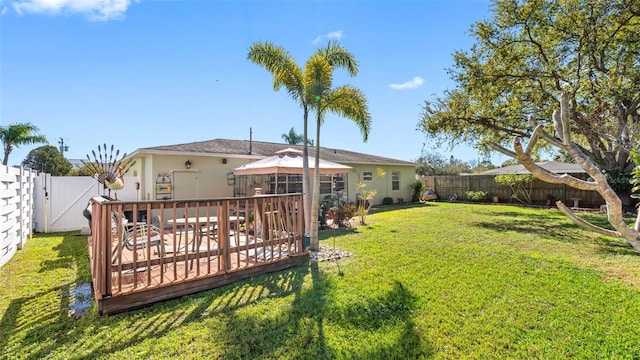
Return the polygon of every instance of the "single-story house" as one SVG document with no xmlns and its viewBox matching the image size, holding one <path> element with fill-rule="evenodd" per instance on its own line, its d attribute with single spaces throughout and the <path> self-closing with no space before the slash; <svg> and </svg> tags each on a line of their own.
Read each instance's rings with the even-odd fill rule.
<svg viewBox="0 0 640 360">
<path fill-rule="evenodd" d="M 233 169 L 248 163 L 272 156 L 277 152 L 289 148 L 303 150 L 303 145 L 295 145 L 247 140 L 216 139 L 207 141 L 135 149 L 127 158 L 137 161 L 126 175 L 140 178 L 139 190 L 140 200 L 185 199 L 251 196 L 257 187 L 263 194 L 281 192 L 284 187 L 290 192 L 301 192 L 302 175 L 279 175 L 277 180 L 274 175 L 240 176 L 233 174 Z M 320 175 L 321 200 L 325 195 L 334 194 L 348 202 L 355 202 L 358 191 L 356 184 L 362 181 L 367 184 L 366 189 L 378 191 L 373 203 L 378 204 L 386 197 L 407 200 L 411 198 L 411 186 L 415 181 L 415 163 L 411 162 L 339 149 L 321 147 L 320 152 L 320 159 L 352 167 L 344 174 Z M 310 156 L 315 155 L 315 147 L 309 147 Z M 378 167 L 386 173 L 379 177 L 377 173 Z"/>
</svg>

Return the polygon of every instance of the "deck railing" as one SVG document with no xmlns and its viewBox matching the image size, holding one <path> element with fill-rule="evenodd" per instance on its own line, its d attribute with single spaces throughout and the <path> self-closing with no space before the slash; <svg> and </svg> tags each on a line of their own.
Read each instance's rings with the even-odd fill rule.
<svg viewBox="0 0 640 360">
<path fill-rule="evenodd" d="M 92 209 L 92 234 L 89 238 L 91 265 L 95 294 L 100 314 L 117 312 L 159 301 L 212 288 L 259 274 L 288 268 L 306 260 L 309 254 L 303 247 L 303 227 L 302 194 L 177 201 L 107 201 L 95 197 Z"/>
</svg>

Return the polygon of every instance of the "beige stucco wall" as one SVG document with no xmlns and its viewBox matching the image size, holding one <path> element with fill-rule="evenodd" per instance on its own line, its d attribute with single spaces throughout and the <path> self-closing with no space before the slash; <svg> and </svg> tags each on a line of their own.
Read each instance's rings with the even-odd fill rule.
<svg viewBox="0 0 640 360">
<path fill-rule="evenodd" d="M 227 183 L 227 173 L 236 167 L 255 160 L 256 159 L 203 156 L 166 155 L 143 155 L 136 158 L 135 168 L 143 174 L 141 192 L 146 200 L 156 200 L 160 195 L 156 188 L 156 179 L 159 174 L 168 174 L 172 181 L 172 199 L 229 197 L 233 196 L 233 187 Z M 185 163 L 188 159 L 191 163 L 191 167 L 187 170 Z M 226 165 L 222 162 L 226 158 Z"/>
<path fill-rule="evenodd" d="M 350 201 L 355 201 L 357 193 L 361 191 L 357 189 L 357 184 L 362 181 L 363 172 L 370 171 L 373 173 L 373 180 L 363 182 L 367 185 L 363 190 L 376 190 L 377 192 L 372 204 L 380 205 L 385 197 L 391 197 L 395 203 L 400 197 L 406 202 L 411 201 L 411 190 L 410 185 L 415 182 L 415 166 L 410 166 L 390 165 L 346 164 L 353 168 L 349 173 L 349 188 L 348 195 Z M 392 172 L 400 171 L 400 186 L 398 191 L 392 190 Z M 378 177 L 377 168 L 383 169 L 384 175 Z"/>
<path fill-rule="evenodd" d="M 234 168 L 256 160 L 248 157 L 237 158 L 208 156 L 163 155 L 146 155 L 135 157 L 136 163 L 132 170 L 142 175 L 140 195 L 143 199 L 156 200 L 156 178 L 159 173 L 167 173 L 173 178 L 172 191 L 173 199 L 181 198 L 180 194 L 187 194 L 191 197 L 204 198 L 233 197 L 233 187 L 227 183 L 227 174 Z M 411 197 L 410 185 L 415 182 L 415 166 L 397 165 L 354 164 L 345 164 L 353 168 L 348 174 L 348 189 L 347 193 L 348 201 L 356 201 L 357 183 L 361 181 L 364 171 L 372 171 L 374 175 L 373 181 L 366 182 L 366 190 L 376 189 L 377 191 L 373 204 L 381 204 L 384 197 L 391 197 L 396 203 L 400 197 L 406 202 L 410 201 Z M 392 190 L 392 171 L 400 171 L 400 189 L 396 191 Z M 190 169 L 186 169 L 185 163 L 188 159 L 192 164 Z M 378 167 L 386 173 L 381 176 L 377 175 Z M 267 184 L 262 184 L 263 192 L 268 188 Z M 180 184 L 186 180 L 189 184 Z M 226 165 L 222 162 L 226 158 Z"/>
</svg>

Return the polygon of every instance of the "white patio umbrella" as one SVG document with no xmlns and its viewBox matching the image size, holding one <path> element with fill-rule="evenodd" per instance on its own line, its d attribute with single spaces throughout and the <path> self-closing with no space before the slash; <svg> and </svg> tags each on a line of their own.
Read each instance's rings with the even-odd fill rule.
<svg viewBox="0 0 640 360">
<path fill-rule="evenodd" d="M 303 162 L 302 151 L 290 148 L 276 152 L 273 156 L 252 162 L 233 169 L 234 175 L 268 175 L 275 174 L 276 182 L 279 174 L 303 174 Z M 320 159 L 319 173 L 323 175 L 347 173 L 351 167 Z M 310 175 L 314 174 L 315 157 L 309 156 Z"/>
<path fill-rule="evenodd" d="M 302 174 L 303 170 L 303 159 L 301 151 L 292 148 L 288 148 L 277 152 L 274 156 L 252 162 L 233 169 L 234 175 L 259 175 L 282 174 Z M 320 159 L 319 173 L 323 175 L 341 173 L 347 173 L 351 167 Z M 315 158 L 309 155 L 310 173 L 313 176 L 314 170 Z"/>
</svg>

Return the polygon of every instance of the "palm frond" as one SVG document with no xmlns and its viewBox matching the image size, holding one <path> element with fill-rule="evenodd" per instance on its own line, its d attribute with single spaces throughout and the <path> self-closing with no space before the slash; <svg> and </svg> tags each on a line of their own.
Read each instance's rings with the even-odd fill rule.
<svg viewBox="0 0 640 360">
<path fill-rule="evenodd" d="M 292 98 L 299 101 L 304 93 L 302 77 L 302 71 L 293 58 L 283 47 L 275 45 L 269 42 L 258 42 L 253 44 L 250 48 L 247 58 L 254 63 L 261 66 L 271 73 L 274 79 L 273 86 L 276 91 L 284 87 Z"/>
<path fill-rule="evenodd" d="M 329 41 L 326 47 L 319 49 L 317 53 L 326 58 L 330 65 L 334 67 L 346 69 L 348 73 L 352 76 L 356 76 L 358 72 L 358 62 L 353 54 L 343 47 L 336 41 Z"/>
<path fill-rule="evenodd" d="M 366 97 L 363 92 L 359 89 L 348 85 L 344 85 L 333 90 L 326 95 L 326 103 L 324 109 L 350 119 L 356 123 L 360 130 L 363 137 L 363 141 L 367 141 L 371 126 L 371 117 L 368 108 Z"/>
<path fill-rule="evenodd" d="M 304 76 L 307 104 L 315 104 L 316 107 L 319 107 L 322 100 L 331 89 L 333 77 L 332 79 L 333 68 L 327 60 L 327 59 L 317 54 L 315 54 L 305 63 Z"/>
</svg>

